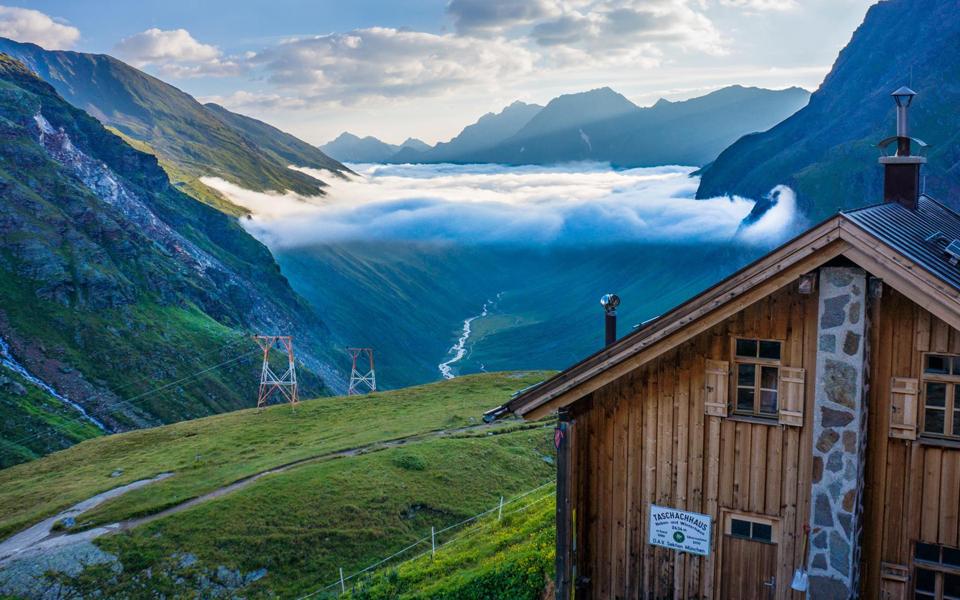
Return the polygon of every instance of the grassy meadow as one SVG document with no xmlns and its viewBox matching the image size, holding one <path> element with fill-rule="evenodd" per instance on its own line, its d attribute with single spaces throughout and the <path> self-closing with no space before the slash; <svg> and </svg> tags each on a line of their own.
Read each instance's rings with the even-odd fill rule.
<svg viewBox="0 0 960 600">
<path fill-rule="evenodd" d="M 545 378 L 545 372 L 469 376 L 446 382 L 369 395 L 304 401 L 294 413 L 288 405 L 277 405 L 260 412 L 250 409 L 121 434 L 99 437 L 33 461 L 0 471 L 0 537 L 4 537 L 93 495 L 124 484 L 171 471 L 175 476 L 107 502 L 85 516 L 77 526 L 85 527 L 153 513 L 264 470 L 296 461 L 387 440 L 479 423 L 482 412 L 507 400 L 512 393 Z"/>
</svg>

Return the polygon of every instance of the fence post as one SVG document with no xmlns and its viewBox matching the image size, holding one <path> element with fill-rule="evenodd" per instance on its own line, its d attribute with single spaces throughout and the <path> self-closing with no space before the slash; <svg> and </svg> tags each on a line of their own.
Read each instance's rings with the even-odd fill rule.
<svg viewBox="0 0 960 600">
<path fill-rule="evenodd" d="M 345 593 L 345 584 L 344 575 L 342 567 L 339 570 L 340 577 L 341 591 L 343 593 Z"/>
<path fill-rule="evenodd" d="M 502 496 L 501 495 L 500 500 L 498 514 L 498 521 L 502 520 L 502 516 L 504 501 L 504 497 Z"/>
<path fill-rule="evenodd" d="M 432 557 L 435 556 L 436 549 L 435 536 L 435 527 L 431 526 L 431 535 L 432 553 Z"/>
</svg>

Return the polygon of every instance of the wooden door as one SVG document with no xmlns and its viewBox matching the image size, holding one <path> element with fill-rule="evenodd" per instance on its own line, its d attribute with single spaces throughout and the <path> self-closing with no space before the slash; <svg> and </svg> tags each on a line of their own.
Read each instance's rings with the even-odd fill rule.
<svg viewBox="0 0 960 600">
<path fill-rule="evenodd" d="M 733 527 L 728 526 L 723 535 L 723 546 L 721 552 L 721 599 L 726 600 L 773 600 L 776 596 L 777 585 L 781 585 L 776 579 L 778 558 L 777 548 L 770 525 L 749 522 L 735 517 L 731 519 Z"/>
</svg>

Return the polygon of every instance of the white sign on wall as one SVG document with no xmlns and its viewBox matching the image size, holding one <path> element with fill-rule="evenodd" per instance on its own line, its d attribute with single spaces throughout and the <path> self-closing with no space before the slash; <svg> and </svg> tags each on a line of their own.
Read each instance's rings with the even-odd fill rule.
<svg viewBox="0 0 960 600">
<path fill-rule="evenodd" d="M 649 544 L 665 547 L 676 550 L 706 556 L 710 554 L 712 521 L 708 515 L 684 511 L 650 504 L 649 533 Z"/>
</svg>

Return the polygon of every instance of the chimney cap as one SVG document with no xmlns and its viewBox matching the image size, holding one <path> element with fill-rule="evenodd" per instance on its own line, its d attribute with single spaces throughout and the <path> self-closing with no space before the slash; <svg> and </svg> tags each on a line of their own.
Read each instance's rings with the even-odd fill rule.
<svg viewBox="0 0 960 600">
<path fill-rule="evenodd" d="M 620 298 L 615 294 L 606 294 L 600 299 L 600 303 L 603 307 L 606 312 L 610 313 L 616 310 L 620 303 Z"/>
<path fill-rule="evenodd" d="M 917 93 L 908 87 L 903 86 L 891 93 L 891 95 L 898 106 L 909 106 Z"/>
</svg>

